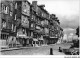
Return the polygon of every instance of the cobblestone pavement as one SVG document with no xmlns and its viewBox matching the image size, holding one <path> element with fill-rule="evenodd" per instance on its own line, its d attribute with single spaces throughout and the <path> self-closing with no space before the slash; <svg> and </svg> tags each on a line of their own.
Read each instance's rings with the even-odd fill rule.
<svg viewBox="0 0 80 58">
<path fill-rule="evenodd" d="M 54 44 L 56 45 L 52 45 L 46 46 L 36 47 L 24 49 L 15 50 L 9 51 L 4 51 L 0 53 L 3 55 L 49 55 L 50 53 L 50 48 L 53 48 L 53 54 L 56 55 L 65 55 L 63 53 L 59 53 L 58 50 L 59 47 L 65 48 L 69 48 L 70 46 L 70 44 Z"/>
</svg>

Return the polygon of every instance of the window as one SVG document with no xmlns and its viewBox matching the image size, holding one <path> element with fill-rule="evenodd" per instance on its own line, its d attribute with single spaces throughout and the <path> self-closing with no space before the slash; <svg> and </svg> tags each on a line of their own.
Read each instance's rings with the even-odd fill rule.
<svg viewBox="0 0 80 58">
<path fill-rule="evenodd" d="M 31 24 L 31 27 L 33 27 L 33 24 Z"/>
<path fill-rule="evenodd" d="M 1 5 L 1 9 L 2 7 L 1 11 L 4 12 L 4 7 L 2 3 Z"/>
<path fill-rule="evenodd" d="M 28 30 L 26 30 L 27 36 L 29 36 L 29 34 L 30 34 Z"/>
<path fill-rule="evenodd" d="M 15 5 L 15 9 L 17 9 L 17 2 Z"/>
<path fill-rule="evenodd" d="M 44 25 L 44 21 L 41 21 L 41 24 Z"/>
<path fill-rule="evenodd" d="M 2 27 L 5 28 L 6 28 L 6 22 L 4 20 L 2 23 Z"/>
<path fill-rule="evenodd" d="M 13 30 L 13 23 L 12 25 L 12 32 Z"/>
<path fill-rule="evenodd" d="M 25 34 L 25 29 L 23 29 L 23 34 Z"/>
<path fill-rule="evenodd" d="M 4 13 L 7 14 L 8 14 L 9 8 L 8 6 L 4 6 Z"/>
<path fill-rule="evenodd" d="M 25 19 L 21 20 L 24 22 L 22 23 L 25 23 Z"/>
<path fill-rule="evenodd" d="M 10 5 L 11 11 L 13 11 L 13 4 L 11 2 Z"/>
<path fill-rule="evenodd" d="M 32 14 L 32 19 L 34 19 L 34 16 Z"/>
<path fill-rule="evenodd" d="M 33 36 L 33 32 L 31 32 L 31 36 Z"/>
<path fill-rule="evenodd" d="M 12 12 L 10 12 L 10 16 L 12 16 Z"/>
<path fill-rule="evenodd" d="M 16 30 L 16 25 L 14 28 L 14 33 Z"/>
<path fill-rule="evenodd" d="M 45 16 L 43 14 L 42 12 L 42 16 Z"/>
<path fill-rule="evenodd" d="M 16 19 L 16 13 L 15 15 L 15 21 Z"/>
</svg>

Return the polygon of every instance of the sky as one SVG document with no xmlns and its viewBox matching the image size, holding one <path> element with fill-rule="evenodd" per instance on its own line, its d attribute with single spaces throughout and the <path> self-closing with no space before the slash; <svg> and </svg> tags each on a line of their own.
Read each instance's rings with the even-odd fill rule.
<svg viewBox="0 0 80 58">
<path fill-rule="evenodd" d="M 79 0 L 31 0 L 27 0 L 31 2 L 29 3 L 32 3 L 32 1 L 39 1 L 37 2 L 38 4 L 39 5 L 44 4 L 45 5 L 45 9 L 51 14 L 56 14 L 56 15 L 59 19 L 61 24 L 60 24 L 63 29 L 64 29 L 64 33 L 69 34 L 73 33 L 74 35 L 76 31 L 75 29 L 78 27 L 79 23 Z"/>
</svg>

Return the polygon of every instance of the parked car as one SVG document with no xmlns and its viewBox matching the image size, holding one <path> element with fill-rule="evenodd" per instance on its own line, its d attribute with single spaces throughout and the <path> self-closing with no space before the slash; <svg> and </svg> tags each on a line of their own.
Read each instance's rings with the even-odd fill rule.
<svg viewBox="0 0 80 58">
<path fill-rule="evenodd" d="M 74 40 L 73 43 L 69 49 L 66 49 L 59 47 L 59 52 L 62 52 L 66 54 L 67 55 L 79 55 L 79 40 Z"/>
</svg>

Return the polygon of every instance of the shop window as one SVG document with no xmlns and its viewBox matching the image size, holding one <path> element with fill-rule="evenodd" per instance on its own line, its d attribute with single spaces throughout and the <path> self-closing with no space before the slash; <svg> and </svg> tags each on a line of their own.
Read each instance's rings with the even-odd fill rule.
<svg viewBox="0 0 80 58">
<path fill-rule="evenodd" d="M 1 35 L 1 39 L 3 39 L 2 33 Z"/>
<path fill-rule="evenodd" d="M 7 39 L 7 35 L 5 34 L 1 34 L 1 39 Z"/>
<path fill-rule="evenodd" d="M 27 36 L 30 36 L 30 33 L 27 29 L 26 34 L 27 32 Z"/>
<path fill-rule="evenodd" d="M 39 44 L 38 40 L 37 42 L 36 40 L 36 44 Z"/>
</svg>

